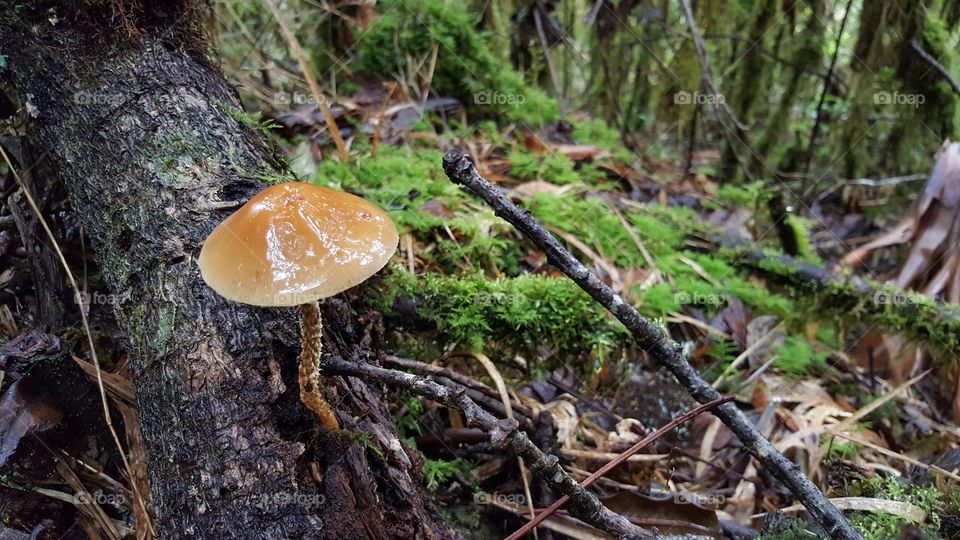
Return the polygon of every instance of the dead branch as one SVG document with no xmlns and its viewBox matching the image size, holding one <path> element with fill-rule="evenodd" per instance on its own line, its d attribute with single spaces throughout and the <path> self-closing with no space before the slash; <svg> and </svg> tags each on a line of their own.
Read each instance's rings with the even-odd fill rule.
<svg viewBox="0 0 960 540">
<path fill-rule="evenodd" d="M 463 389 L 455 390 L 421 376 L 362 363 L 354 363 L 332 358 L 322 366 L 326 374 L 346 375 L 404 389 L 459 411 L 464 415 L 468 426 L 479 428 L 490 434 L 490 445 L 502 451 L 509 451 L 523 459 L 532 473 L 544 479 L 554 493 L 571 498 L 571 514 L 583 521 L 623 539 L 648 539 L 657 537 L 632 524 L 628 519 L 607 509 L 594 494 L 585 489 L 560 466 L 558 457 L 543 453 L 521 430 L 516 419 L 498 419 L 483 409 L 468 397 Z"/>
<path fill-rule="evenodd" d="M 659 363 L 668 367 L 677 379 L 697 401 L 704 404 L 719 399 L 722 395 L 703 380 L 661 328 L 641 315 L 570 253 L 526 211 L 522 211 L 479 174 L 471 161 L 461 151 L 451 151 L 443 157 L 444 171 L 449 178 L 483 200 L 494 209 L 496 215 L 511 223 L 546 254 L 549 262 L 562 271 L 616 317 L 633 335 L 638 344 Z M 860 535 L 809 479 L 802 475 L 797 467 L 772 446 L 734 404 L 726 403 L 717 408 L 714 413 L 733 431 L 749 453 L 768 469 L 779 481 L 783 482 L 831 537 L 842 539 L 863 539 Z"/>
</svg>

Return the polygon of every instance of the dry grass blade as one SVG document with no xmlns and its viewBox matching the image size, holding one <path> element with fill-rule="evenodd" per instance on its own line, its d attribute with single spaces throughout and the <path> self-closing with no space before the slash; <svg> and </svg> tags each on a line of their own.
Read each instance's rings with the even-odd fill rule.
<svg viewBox="0 0 960 540">
<path fill-rule="evenodd" d="M 835 435 L 850 441 L 870 448 L 884 455 L 948 477 L 956 481 L 960 481 L 960 476 L 955 472 L 949 471 L 937 466 L 924 463 L 897 452 L 882 447 L 871 442 L 854 437 L 850 435 L 840 433 L 836 433 Z"/>
<path fill-rule="evenodd" d="M 55 236 L 47 223 L 29 190 L 20 177 L 5 150 L 0 145 L 0 153 L 23 193 L 31 208 L 45 232 L 62 266 L 74 293 L 75 302 L 80 308 L 81 321 L 87 340 L 93 362 L 105 420 L 107 426 L 113 438 L 124 467 L 128 475 L 132 478 L 133 472 L 116 430 L 112 422 L 101 370 L 86 311 L 82 308 L 83 303 L 79 287 Z M 133 488 L 137 505 L 141 507 L 144 515 L 148 515 L 144 496 L 134 483 Z M 151 536 L 155 536 L 153 529 L 152 522 L 148 519 L 146 523 L 140 524 L 150 531 Z"/>
<path fill-rule="evenodd" d="M 322 94 L 306 55 L 283 15 L 272 0 L 261 0 L 274 17 L 294 53 L 315 100 L 324 118 L 331 136 L 338 150 L 340 159 L 345 163 L 349 161 L 349 154 L 332 114 Z"/>
<path fill-rule="evenodd" d="M 909 503 L 885 499 L 858 497 L 843 497 L 839 498 L 831 498 L 830 500 L 839 510 L 854 511 L 859 511 L 891 514 L 911 521 L 915 523 L 923 523 L 926 519 L 926 512 L 915 505 Z M 792 513 L 805 510 L 802 505 L 793 505 L 779 510 L 783 513 Z M 762 517 L 764 513 L 752 517 Z"/>
<path fill-rule="evenodd" d="M 476 359 L 477 359 L 493 380 L 499 394 L 508 418 L 513 418 L 513 414 L 510 397 L 505 383 L 502 376 L 494 363 L 485 355 L 481 353 L 470 353 Z M 522 458 L 518 457 L 518 461 L 526 500 L 531 519 L 535 517 L 532 496 L 529 484 L 529 474 L 525 466 Z M 534 537 L 538 538 L 536 531 L 534 531 Z"/>
<path fill-rule="evenodd" d="M 840 431 L 844 431 L 850 428 L 855 423 L 897 396 L 927 376 L 933 370 L 928 370 L 905 382 L 884 395 L 879 399 L 875 400 L 858 410 L 851 416 L 845 419 L 831 428 L 829 432 L 834 434 Z"/>
</svg>

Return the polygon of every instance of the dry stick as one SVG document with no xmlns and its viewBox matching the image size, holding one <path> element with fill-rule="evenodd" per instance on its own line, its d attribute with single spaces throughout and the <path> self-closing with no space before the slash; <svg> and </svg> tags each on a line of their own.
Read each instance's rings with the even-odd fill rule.
<svg viewBox="0 0 960 540">
<path fill-rule="evenodd" d="M 374 132 L 374 135 L 371 147 L 371 158 L 376 158 L 384 119 L 385 112 L 390 100 L 392 97 L 396 88 L 396 85 L 392 85 L 389 92 L 382 105 L 378 114 L 377 121 Z"/>
<path fill-rule="evenodd" d="M 548 262 L 562 271 L 616 317 L 633 335 L 638 344 L 659 363 L 669 368 L 677 379 L 699 403 L 707 403 L 720 398 L 721 394 L 706 382 L 682 355 L 680 350 L 659 326 L 642 316 L 630 305 L 592 273 L 539 224 L 527 211 L 521 210 L 481 176 L 466 155 L 454 150 L 443 157 L 444 172 L 453 182 L 461 185 L 491 206 L 497 215 L 512 224 L 547 255 Z M 734 404 L 725 403 L 714 412 L 740 440 L 747 451 L 770 471 L 779 481 L 783 482 L 832 538 L 861 540 L 861 536 L 808 478 L 804 477 L 795 465 L 773 447 Z"/>
<path fill-rule="evenodd" d="M 724 396 L 720 398 L 699 406 L 676 418 L 641 440 L 620 455 L 603 466 L 579 484 L 584 489 L 589 487 L 613 469 L 644 448 L 657 440 L 674 428 L 706 411 L 710 410 L 733 400 L 735 396 Z M 569 496 L 563 496 L 542 512 L 538 512 L 536 518 L 526 524 L 507 538 L 507 540 L 518 540 L 558 510 L 569 500 Z"/>
<path fill-rule="evenodd" d="M 349 162 L 349 154 L 332 114 L 321 92 L 305 53 L 283 15 L 272 0 L 261 0 L 275 18 L 294 53 L 315 100 L 324 118 L 331 136 L 337 148 L 341 161 L 345 163 Z"/>
<path fill-rule="evenodd" d="M 425 377 L 363 363 L 353 363 L 338 359 L 331 359 L 323 364 L 324 373 L 352 376 L 366 380 L 401 388 L 461 412 L 465 417 L 467 426 L 481 429 L 490 434 L 490 445 L 502 451 L 508 451 L 524 459 L 530 471 L 544 479 L 553 492 L 571 497 L 571 514 L 587 523 L 623 539 L 642 539 L 655 538 L 649 532 L 634 525 L 626 518 L 607 509 L 594 494 L 580 486 L 559 464 L 559 460 L 556 456 L 545 454 L 519 429 L 516 419 L 498 419 L 480 407 L 468 397 L 463 389 L 454 390 Z"/>
<path fill-rule="evenodd" d="M 86 335 L 95 370 L 105 421 L 120 455 L 122 463 L 127 474 L 131 480 L 131 486 L 138 502 L 147 518 L 145 525 L 152 535 L 156 536 L 149 518 L 150 514 L 145 505 L 143 496 L 139 491 L 137 485 L 133 480 L 133 471 L 124 451 L 122 444 L 112 422 L 101 370 L 84 304 L 81 297 L 80 290 L 73 274 L 52 231 L 48 225 L 32 195 L 16 170 L 5 150 L 0 145 L 0 154 L 7 165 L 49 239 L 54 250 L 63 268 L 74 293 L 74 299 L 78 306 L 81 317 L 81 322 Z"/>
</svg>

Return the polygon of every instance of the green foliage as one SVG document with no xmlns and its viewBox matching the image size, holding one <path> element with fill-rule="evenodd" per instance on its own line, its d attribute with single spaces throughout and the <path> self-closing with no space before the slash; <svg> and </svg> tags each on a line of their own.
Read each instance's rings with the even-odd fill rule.
<svg viewBox="0 0 960 540">
<path fill-rule="evenodd" d="M 535 275 L 524 275 L 514 278 L 488 279 L 478 274 L 451 277 L 429 274 L 415 276 L 396 268 L 384 280 L 379 301 L 387 315 L 391 314 L 396 299 L 401 296 L 415 298 L 418 302 L 418 316 L 435 324 L 440 344 L 455 344 L 472 351 L 503 349 L 535 357 L 542 348 L 552 349 L 562 357 L 577 356 L 595 349 L 601 353 L 628 339 L 627 332 L 617 323 L 613 322 L 601 307 L 569 280 Z"/>
<path fill-rule="evenodd" d="M 402 439 L 409 439 L 416 435 L 422 434 L 422 427 L 419 420 L 420 415 L 423 411 L 423 406 L 420 398 L 414 395 L 407 393 L 404 398 L 399 400 L 406 404 L 407 409 L 407 413 L 397 420 L 398 433 Z M 415 447 L 415 444 L 410 445 Z"/>
<path fill-rule="evenodd" d="M 433 50 L 437 49 L 437 62 L 430 85 L 441 95 L 455 97 L 468 106 L 475 106 L 482 114 L 503 115 L 508 119 L 533 126 L 559 119 L 559 106 L 540 89 L 529 85 L 511 68 L 505 69 L 476 30 L 476 16 L 467 11 L 468 4 L 438 0 L 385 0 L 380 3 L 381 15 L 358 40 L 357 55 L 352 65 L 356 72 L 385 77 L 397 73 L 407 76 L 410 70 L 429 63 Z"/>
<path fill-rule="evenodd" d="M 778 352 L 778 357 L 774 366 L 788 376 L 799 377 L 810 374 L 815 369 L 826 367 L 826 353 L 814 351 L 804 339 L 794 336 L 788 336 Z"/>
<path fill-rule="evenodd" d="M 819 265 L 822 262 L 811 245 L 808 229 L 810 225 L 810 221 L 799 217 L 796 214 L 788 213 L 785 218 L 785 223 L 792 233 L 796 240 L 798 253 L 799 257 L 803 260 L 810 263 Z"/>
<path fill-rule="evenodd" d="M 424 241 L 438 243 L 440 248 L 430 256 L 445 269 L 471 269 L 473 264 L 509 271 L 514 270 L 518 253 L 516 244 L 491 234 L 506 228 L 506 224 L 494 217 L 492 211 L 486 209 L 466 211 L 470 199 L 455 185 L 446 178 L 441 169 L 442 154 L 438 150 L 401 148 L 386 146 L 380 148 L 377 158 L 363 159 L 351 164 L 324 159 L 312 183 L 363 193 L 364 197 L 386 210 L 397 225 L 401 233 L 412 233 Z M 455 235 L 450 239 L 447 229 Z"/>
<path fill-rule="evenodd" d="M 511 162 L 511 175 L 524 180 L 542 180 L 561 185 L 574 183 L 580 181 L 581 177 L 574 170 L 574 163 L 562 153 L 552 152 L 545 155 L 537 155 L 515 147 L 507 157 Z"/>
<path fill-rule="evenodd" d="M 467 461 L 457 458 L 453 460 L 439 460 L 425 459 L 422 471 L 427 483 L 427 490 L 434 491 L 441 485 L 445 483 L 459 471 L 465 471 L 471 469 L 471 464 Z"/>
<path fill-rule="evenodd" d="M 717 190 L 717 196 L 720 200 L 733 205 L 751 209 L 759 207 L 765 200 L 769 194 L 761 180 L 756 182 L 745 184 L 735 184 L 729 183 L 720 185 Z"/>
<path fill-rule="evenodd" d="M 222 110 L 231 118 L 237 122 L 245 125 L 262 134 L 267 134 L 270 130 L 282 127 L 270 118 L 263 119 L 263 111 L 258 111 L 250 113 L 226 103 L 218 102 L 217 105 Z"/>
</svg>

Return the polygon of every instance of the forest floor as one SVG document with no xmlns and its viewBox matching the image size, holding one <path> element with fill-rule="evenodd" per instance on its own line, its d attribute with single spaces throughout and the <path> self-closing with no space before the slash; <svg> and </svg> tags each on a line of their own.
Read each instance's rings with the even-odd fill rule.
<svg viewBox="0 0 960 540">
<path fill-rule="evenodd" d="M 620 323 L 546 260 L 546 256 L 483 203 L 447 179 L 441 159 L 450 149 L 467 152 L 483 175 L 538 220 L 619 295 L 664 328 L 707 381 L 734 400 L 765 436 L 831 498 L 868 538 L 960 537 L 960 430 L 956 428 L 960 317 L 928 298 L 905 296 L 882 286 L 903 267 L 911 244 L 869 255 L 857 270 L 838 268 L 844 257 L 896 227 L 921 183 L 849 180 L 827 185 L 780 182 L 778 190 L 803 206 L 771 219 L 772 185 L 723 178 L 720 151 L 674 152 L 680 142 L 632 139 L 628 148 L 618 131 L 582 113 L 560 118 L 558 105 L 541 90 L 526 93 L 520 75 L 505 76 L 493 56 L 483 50 L 452 67 L 439 65 L 418 96 L 396 83 L 356 82 L 334 100 L 333 112 L 351 159 L 338 160 L 322 113 L 303 92 L 255 96 L 259 104 L 226 111 L 267 139 L 287 163 L 288 173 L 258 180 L 310 182 L 358 194 L 388 211 L 401 233 L 398 253 L 384 271 L 349 295 L 357 310 L 380 313 L 387 340 L 376 345 L 384 364 L 403 369 L 430 364 L 443 384 L 466 383 L 474 400 L 497 416 L 514 416 L 541 448 L 558 456 L 569 474 L 580 481 L 647 435 L 697 406 L 684 388 L 646 355 Z M 666 534 L 743 538 L 825 538 L 803 515 L 792 494 L 751 459 L 731 431 L 707 413 L 666 434 L 593 485 L 609 508 Z M 404 445 L 421 458 L 422 482 L 446 518 L 467 538 L 501 538 L 528 522 L 530 509 L 550 504 L 543 481 L 522 475 L 522 463 L 493 449 L 486 435 L 466 426 L 458 413 L 408 393 L 388 392 Z M 107 389 L 125 422 L 131 454 L 144 449 L 136 428 L 133 392 L 121 337 L 95 272 L 85 275 L 90 250 L 74 217 L 64 211 L 56 231 L 70 262 L 80 269 Z M 21 431 L 0 436 L 0 465 L 13 454 L 20 439 L 57 423 L 59 415 L 103 418 L 89 399 L 74 410 L 49 410 L 22 385 L 10 384 L 0 404 L 0 421 L 26 420 Z M 69 488 L 107 509 L 85 521 L 133 530 L 129 479 L 75 467 L 83 472 Z M 38 324 L 12 320 L 20 305 L 41 305 L 43 289 L 34 282 L 35 265 L 22 249 L 1 277 L 0 330 L 10 338 Z M 48 355 L 95 376 L 88 362 L 65 353 L 85 347 L 81 329 L 69 326 L 58 333 L 67 350 L 37 332 L 3 343 L 0 356 L 8 365 Z M 778 259 L 786 237 L 798 262 L 833 273 L 839 280 L 816 290 L 796 285 L 796 268 Z M 525 107 L 486 102 L 499 94 L 471 94 L 458 83 L 465 66 L 489 88 L 513 88 L 501 96 L 529 96 Z M 540 528 L 582 540 L 609 537 L 559 511 Z M 359 46 L 357 72 L 394 44 L 386 31 Z M 76 504 L 76 497 L 35 484 L 15 485 L 0 477 L 3 486 Z M 226 75 L 249 91 L 264 86 L 231 61 L 228 50 Z M 459 43 L 479 42 L 471 25 L 442 24 Z M 0 233 L 0 257 L 16 248 L 10 218 Z M 21 466 L 54 471 L 54 458 L 38 452 Z M 45 513 L 43 505 L 23 506 L 20 526 Z M 95 422 L 84 427 L 107 448 L 105 426 Z M 465 94 L 444 98 L 444 82 Z M 388 73 L 393 66 L 370 65 L 367 70 Z M 940 259 L 917 262 L 929 271 Z M 127 494 L 123 499 L 102 496 L 103 491 Z"/>
<path fill-rule="evenodd" d="M 410 120 L 412 101 L 355 108 L 351 124 L 370 133 L 379 120 L 383 139 L 350 138 L 353 163 L 316 159 L 323 152 L 314 140 L 298 136 L 322 124 L 319 118 L 307 119 L 307 107 L 277 116 L 289 140 L 292 172 L 300 179 L 360 194 L 386 209 L 401 229 L 400 249 L 392 264 L 364 293 L 369 304 L 382 312 L 390 338 L 387 354 L 440 367 L 472 380 L 494 412 L 503 413 L 501 387 L 510 397 L 513 413 L 536 432 L 541 411 L 548 411 L 557 433 L 544 441 L 564 459 L 567 470 L 581 479 L 643 436 L 695 406 L 685 390 L 653 365 L 605 310 L 545 261 L 545 256 L 484 205 L 447 180 L 440 166 L 443 151 L 467 150 L 482 174 L 530 212 L 617 292 L 669 331 L 707 380 L 736 400 L 769 439 L 844 508 L 868 538 L 892 538 L 907 524 L 939 538 L 960 534 L 960 497 L 953 473 L 932 473 L 921 461 L 952 469 L 960 436 L 949 420 L 951 390 L 937 374 L 948 362 L 937 363 L 914 378 L 898 376 L 896 365 L 878 357 L 884 335 L 897 335 L 897 319 L 879 316 L 864 305 L 885 301 L 882 296 L 861 299 L 862 304 L 832 310 L 821 296 L 743 266 L 743 251 L 728 251 L 702 239 L 728 239 L 775 257 L 780 252 L 777 229 L 768 217 L 766 191 L 759 184 L 719 185 L 713 177 L 717 154 L 695 154 L 692 173 L 681 181 L 683 160 L 660 150 L 644 156 L 625 148 L 616 132 L 584 115 L 533 130 L 484 122 L 470 126 L 457 111 Z M 609 507 L 668 533 L 710 534 L 750 523 L 766 537 L 802 537 L 813 525 L 781 518 L 798 512 L 788 491 L 755 468 L 731 433 L 713 417 L 704 415 L 657 441 L 597 484 Z M 498 537 L 521 525 L 528 498 L 516 462 L 491 452 L 455 414 L 411 396 L 395 396 L 396 419 L 407 444 L 424 453 L 424 481 L 448 516 L 470 538 Z M 830 268 L 847 252 L 897 221 L 895 213 L 851 212 L 892 196 L 897 188 L 851 189 L 843 186 L 814 200 L 813 219 L 790 218 L 803 262 Z M 896 267 L 896 252 L 876 258 L 864 278 L 879 281 Z M 594 537 L 573 519 L 555 515 L 547 526 L 585 539 Z M 948 358 L 953 346 L 928 344 L 935 359 Z M 482 512 L 484 528 L 471 526 Z"/>
</svg>

